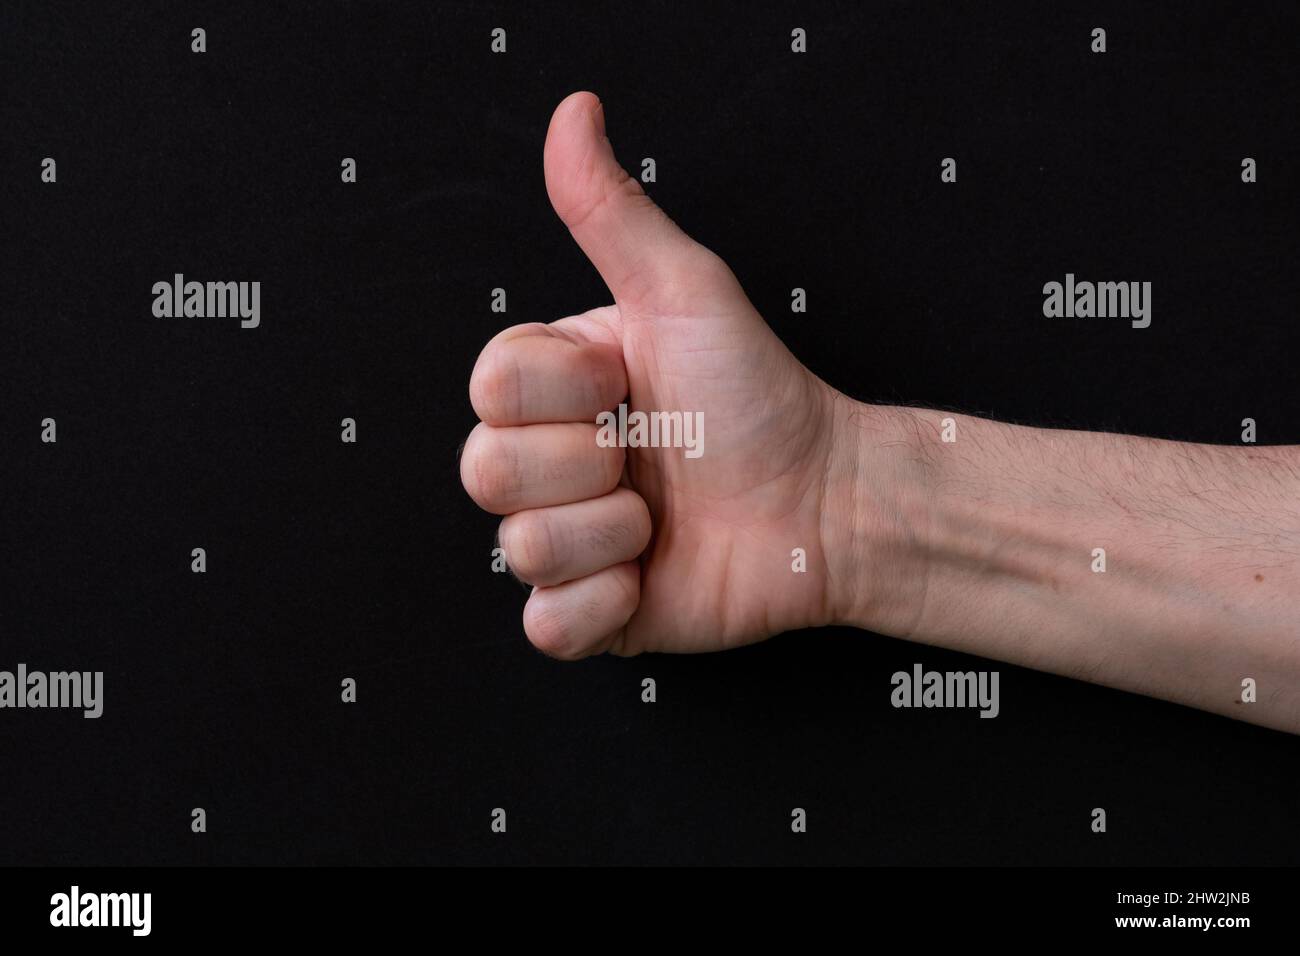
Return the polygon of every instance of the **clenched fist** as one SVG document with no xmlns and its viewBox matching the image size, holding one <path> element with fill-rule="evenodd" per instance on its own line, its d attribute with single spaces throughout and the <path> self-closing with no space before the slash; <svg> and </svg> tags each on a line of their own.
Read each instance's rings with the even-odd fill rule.
<svg viewBox="0 0 1300 956">
<path fill-rule="evenodd" d="M 713 651 L 837 619 L 836 594 L 826 569 L 827 494 L 839 460 L 835 454 L 836 408 L 843 398 L 803 367 L 767 327 L 723 261 L 679 230 L 617 162 L 607 136 L 602 104 L 590 93 L 574 93 L 561 103 L 551 120 L 544 151 L 546 184 L 552 205 L 611 291 L 615 303 L 551 323 L 518 325 L 501 332 L 483 349 L 469 383 L 473 406 L 481 422 L 470 435 L 461 462 L 463 484 L 480 507 L 505 516 L 498 535 L 507 563 L 520 578 L 536 586 L 524 611 L 524 629 L 534 644 L 548 654 L 569 659 L 600 652 Z M 629 411 L 697 413 L 708 441 L 695 459 L 674 447 L 600 447 L 596 417 L 626 401 Z M 803 548 L 813 573 L 791 573 L 794 548 Z"/>
</svg>

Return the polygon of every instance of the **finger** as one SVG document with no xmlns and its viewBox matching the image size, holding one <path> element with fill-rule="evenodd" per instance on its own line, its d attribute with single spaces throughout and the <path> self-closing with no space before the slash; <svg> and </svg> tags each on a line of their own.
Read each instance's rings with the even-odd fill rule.
<svg viewBox="0 0 1300 956">
<path fill-rule="evenodd" d="M 615 406 L 627 396 L 628 386 L 621 348 L 612 343 L 589 341 L 573 334 L 565 334 L 539 322 L 508 328 L 490 341 L 479 356 L 470 380 L 470 397 L 476 414 L 485 423 L 496 426 L 572 421 L 594 422 L 596 414 Z"/>
<path fill-rule="evenodd" d="M 546 655 L 563 660 L 574 660 L 606 651 L 635 611 L 639 601 L 639 567 L 634 561 L 608 567 L 591 575 L 551 587 L 535 588 L 524 609 L 524 628 L 530 642 Z"/>
<path fill-rule="evenodd" d="M 645 194 L 639 182 L 619 165 L 605 131 L 604 109 L 597 97 L 590 92 L 577 92 L 565 98 L 553 113 L 544 149 L 544 165 L 547 190 L 554 209 L 602 277 L 617 301 L 638 301 L 672 275 L 672 267 L 696 245 Z"/>
<path fill-rule="evenodd" d="M 509 566 L 522 581 L 541 586 L 551 586 L 586 576 L 607 567 L 634 559 L 643 551 L 650 539 L 651 521 L 646 503 L 638 494 L 625 488 L 618 488 L 603 497 L 547 508 L 525 510 L 508 516 L 501 523 L 498 540 Z"/>
<path fill-rule="evenodd" d="M 461 480 L 466 490 L 479 506 L 490 512 L 503 515 L 531 508 L 540 508 L 603 496 L 617 486 L 624 464 L 624 450 L 619 447 L 599 447 L 596 442 L 597 428 L 594 423 L 554 423 L 498 428 L 479 423 L 468 437 L 460 462 Z"/>
</svg>

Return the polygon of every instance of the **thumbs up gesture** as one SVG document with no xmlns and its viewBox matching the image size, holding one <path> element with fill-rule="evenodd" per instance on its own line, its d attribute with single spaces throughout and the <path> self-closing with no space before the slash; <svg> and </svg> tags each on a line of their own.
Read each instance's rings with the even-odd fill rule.
<svg viewBox="0 0 1300 956">
<path fill-rule="evenodd" d="M 505 516 L 498 535 L 507 563 L 522 580 L 535 585 L 523 613 L 523 629 L 536 648 L 561 659 L 606 652 L 628 656 L 645 651 L 705 652 L 750 643 L 781 631 L 828 623 L 840 617 L 838 579 L 848 587 L 853 550 L 845 513 L 827 497 L 841 487 L 847 505 L 857 464 L 837 448 L 836 433 L 865 408 L 839 394 L 802 366 L 769 329 L 723 260 L 679 229 L 614 158 L 601 101 L 582 91 L 566 98 L 553 114 L 543 152 L 546 184 L 552 206 L 611 292 L 613 303 L 550 323 L 509 327 L 486 344 L 471 375 L 470 398 L 480 422 L 470 434 L 461 459 L 462 484 L 481 508 Z M 707 439 L 695 451 L 634 441 L 611 443 L 608 413 L 624 403 L 627 419 L 667 412 L 701 424 Z M 841 569 L 827 551 L 841 541 Z"/>
</svg>

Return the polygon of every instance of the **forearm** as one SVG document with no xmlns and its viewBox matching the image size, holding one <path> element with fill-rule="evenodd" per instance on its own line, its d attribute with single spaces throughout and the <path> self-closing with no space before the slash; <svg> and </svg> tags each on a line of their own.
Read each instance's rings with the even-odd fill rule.
<svg viewBox="0 0 1300 956">
<path fill-rule="evenodd" d="M 854 515 L 840 546 L 857 572 L 836 569 L 848 596 L 839 603 L 839 616 L 845 623 L 1178 702 L 1292 732 L 1300 732 L 1300 447 L 1238 448 L 1187 444 L 1111 434 L 1029 428 L 936 411 L 858 405 L 844 410 L 841 432 L 856 448 L 856 460 L 831 481 L 844 486 L 831 495 Z M 1245 678 L 1257 684 L 1256 702 L 1242 702 Z M 953 442 L 941 440 L 944 418 L 954 419 Z M 867 475 L 879 483 L 870 495 L 860 493 Z"/>
</svg>

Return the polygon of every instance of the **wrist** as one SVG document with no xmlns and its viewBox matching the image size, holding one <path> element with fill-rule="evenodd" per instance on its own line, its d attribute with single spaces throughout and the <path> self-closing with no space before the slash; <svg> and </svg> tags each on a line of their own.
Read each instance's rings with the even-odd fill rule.
<svg viewBox="0 0 1300 956">
<path fill-rule="evenodd" d="M 927 449 L 923 430 L 932 426 L 911 409 L 858 402 L 832 389 L 830 402 L 834 431 L 834 452 L 828 472 L 821 530 L 828 568 L 828 599 L 831 622 L 903 638 L 913 637 L 923 613 L 930 565 L 927 543 L 934 487 L 938 479 L 934 457 Z"/>
</svg>

